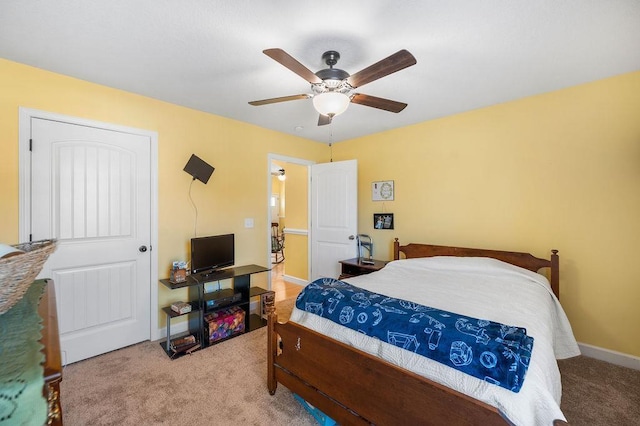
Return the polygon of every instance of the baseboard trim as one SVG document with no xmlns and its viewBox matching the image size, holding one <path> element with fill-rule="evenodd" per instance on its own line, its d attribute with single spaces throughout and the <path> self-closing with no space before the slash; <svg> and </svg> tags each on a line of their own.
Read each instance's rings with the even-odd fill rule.
<svg viewBox="0 0 640 426">
<path fill-rule="evenodd" d="M 295 284 L 303 286 L 306 286 L 309 282 L 308 280 L 304 279 L 302 279 L 291 276 L 285 274 L 283 277 L 284 281 Z"/>
<path fill-rule="evenodd" d="M 578 343 L 582 355 L 621 366 L 636 370 L 640 370 L 640 357 L 635 356 L 614 351 L 607 349 L 594 346 L 583 343 Z"/>
</svg>

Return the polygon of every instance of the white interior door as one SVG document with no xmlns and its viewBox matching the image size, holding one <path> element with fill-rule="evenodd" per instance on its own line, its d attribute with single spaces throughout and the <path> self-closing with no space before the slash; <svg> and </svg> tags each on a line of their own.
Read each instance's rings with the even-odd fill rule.
<svg viewBox="0 0 640 426">
<path fill-rule="evenodd" d="M 357 160 L 344 161 L 318 164 L 311 166 L 311 272 L 311 280 L 323 277 L 330 277 L 337 278 L 340 273 L 339 261 L 357 256 L 357 243 L 355 237 L 357 233 Z"/>
<path fill-rule="evenodd" d="M 49 258 L 40 276 L 52 278 L 55 282 L 61 347 L 68 363 L 77 361 L 142 341 L 150 339 L 151 233 L 151 182 L 150 161 L 151 139 L 147 136 L 31 117 L 32 160 L 31 173 L 31 232 L 33 240 L 53 238 L 58 240 L 58 250 Z"/>
</svg>

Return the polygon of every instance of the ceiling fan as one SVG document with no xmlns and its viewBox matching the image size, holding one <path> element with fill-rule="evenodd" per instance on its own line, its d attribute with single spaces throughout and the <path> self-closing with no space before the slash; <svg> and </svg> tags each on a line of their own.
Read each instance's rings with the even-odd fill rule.
<svg viewBox="0 0 640 426">
<path fill-rule="evenodd" d="M 378 62 L 352 75 L 343 70 L 334 67 L 340 58 L 340 54 L 336 51 L 328 51 L 323 54 L 322 58 L 329 68 L 324 69 L 314 73 L 282 49 L 273 48 L 262 51 L 268 56 L 300 76 L 311 84 L 312 94 L 301 94 L 267 99 L 249 102 L 250 105 L 258 106 L 275 103 L 312 98 L 314 106 L 320 114 L 318 124 L 319 126 L 331 123 L 332 118 L 344 112 L 350 103 L 354 103 L 366 106 L 397 113 L 403 110 L 408 104 L 355 92 L 355 89 L 376 80 L 413 65 L 417 62 L 414 56 L 406 50 L 401 50 Z"/>
</svg>

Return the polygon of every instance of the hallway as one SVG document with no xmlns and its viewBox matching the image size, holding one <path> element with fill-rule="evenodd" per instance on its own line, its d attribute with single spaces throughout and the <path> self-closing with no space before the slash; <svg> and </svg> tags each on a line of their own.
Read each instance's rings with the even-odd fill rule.
<svg viewBox="0 0 640 426">
<path fill-rule="evenodd" d="M 275 298 L 276 302 L 290 298 L 296 297 L 302 289 L 303 287 L 297 284 L 286 282 L 283 277 L 284 276 L 285 262 L 272 265 L 272 277 L 271 288 L 276 294 Z"/>
</svg>

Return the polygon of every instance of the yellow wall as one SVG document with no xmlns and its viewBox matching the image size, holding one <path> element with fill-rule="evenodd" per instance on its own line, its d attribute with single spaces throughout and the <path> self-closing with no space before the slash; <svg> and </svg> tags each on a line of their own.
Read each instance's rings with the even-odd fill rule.
<svg viewBox="0 0 640 426">
<path fill-rule="evenodd" d="M 373 236 L 376 258 L 389 258 L 392 239 L 419 242 L 529 251 L 545 257 L 553 247 L 561 251 L 561 298 L 579 341 L 640 357 L 639 264 L 636 251 L 640 229 L 640 71 L 575 87 L 332 145 L 334 160 L 359 159 L 359 231 Z M 268 244 L 266 160 L 268 152 L 323 162 L 330 158 L 327 146 L 189 109 L 51 73 L 0 59 L 0 197 L 0 241 L 18 242 L 18 106 L 155 131 L 159 134 L 159 275 L 164 276 L 171 261 L 188 257 L 187 242 L 192 235 L 194 215 L 186 195 L 191 178 L 181 170 L 192 152 L 217 167 L 208 185 L 194 184 L 192 195 L 199 207 L 198 234 L 237 233 L 237 263 L 265 263 Z M 383 203 L 371 201 L 371 181 L 395 180 L 395 201 Z M 395 213 L 395 230 L 373 230 L 371 213 L 383 211 Z M 161 307 L 176 296 L 160 286 L 159 300 Z M 246 229 L 242 226 L 246 217 L 255 218 L 255 229 Z M 291 214 L 287 205 L 287 227 L 307 229 L 290 222 Z M 287 241 L 287 261 L 292 254 L 293 237 Z"/>
<path fill-rule="evenodd" d="M 600 81 L 336 144 L 332 147 L 334 159 L 359 159 L 359 231 L 373 236 L 377 258 L 389 259 L 393 236 L 402 241 L 526 251 L 547 257 L 551 248 L 559 249 L 561 272 L 561 299 L 579 341 L 640 357 L 640 267 L 638 247 L 640 234 L 640 71 Z M 395 230 L 374 230 L 371 213 L 382 211 L 382 202 L 371 202 L 371 181 L 394 180 L 395 200 L 384 203 L 384 211 L 394 213 Z"/>
<path fill-rule="evenodd" d="M 234 232 L 236 236 L 236 264 L 266 264 L 269 247 L 269 234 L 267 194 L 268 179 L 267 159 L 269 152 L 319 162 L 328 161 L 330 152 L 326 144 L 317 143 L 239 122 L 185 108 L 0 59 L 0 200 L 0 242 L 18 243 L 19 225 L 18 196 L 18 111 L 20 106 L 61 114 L 154 131 L 158 133 L 159 212 L 159 277 L 167 277 L 169 264 L 174 260 L 188 258 L 188 241 L 193 236 L 195 215 L 188 198 L 188 189 L 192 178 L 182 170 L 192 152 L 217 168 L 207 185 L 194 181 L 192 196 L 198 207 L 197 234 L 202 235 Z M 159 286 L 159 305 L 163 306 L 185 296 Z M 244 229 L 244 218 L 254 218 L 255 228 Z M 159 327 L 164 324 L 164 317 L 159 315 Z"/>
<path fill-rule="evenodd" d="M 285 182 L 286 192 L 286 210 L 287 214 L 286 219 L 286 228 L 301 230 L 307 230 L 308 226 L 308 177 L 307 166 L 288 163 L 286 166 L 286 172 L 287 178 Z M 285 243 L 285 254 L 286 258 L 285 269 L 286 275 L 303 280 L 308 279 L 308 240 L 307 235 L 300 235 L 287 233 Z"/>
</svg>

